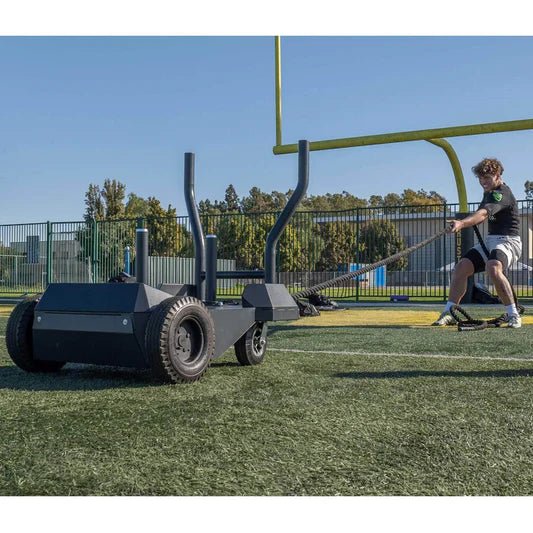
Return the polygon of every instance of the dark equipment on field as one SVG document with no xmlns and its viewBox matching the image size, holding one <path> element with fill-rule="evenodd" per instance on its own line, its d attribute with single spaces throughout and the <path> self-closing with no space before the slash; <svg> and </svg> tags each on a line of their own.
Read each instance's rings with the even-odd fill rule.
<svg viewBox="0 0 533 533">
<path fill-rule="evenodd" d="M 308 299 L 309 303 L 313 305 L 317 310 L 321 311 L 325 311 L 336 310 L 339 308 L 338 304 L 325 295 L 317 294 L 311 294 Z"/>
<path fill-rule="evenodd" d="M 127 273 L 122 271 L 118 275 L 111 277 L 108 281 L 108 283 L 132 283 L 136 282 L 136 278 Z"/>
<path fill-rule="evenodd" d="M 390 301 L 393 302 L 408 302 L 409 300 L 409 296 L 407 295 L 391 295 L 390 297 Z"/>
<path fill-rule="evenodd" d="M 59 370 L 67 362 L 83 363 L 151 369 L 156 378 L 168 382 L 188 382 L 198 380 L 207 369 L 212 359 L 220 356 L 232 345 L 240 365 L 253 365 L 261 363 L 265 357 L 267 344 L 267 322 L 299 319 L 299 308 L 284 285 L 276 283 L 275 249 L 279 238 L 306 192 L 309 172 L 309 142 L 300 140 L 298 156 L 298 185 L 268 236 L 265 245 L 265 271 L 217 272 L 216 236 L 210 235 L 204 238 L 197 206 L 194 199 L 194 153 L 185 153 L 184 192 L 195 248 L 195 284 L 163 284 L 156 288 L 149 286 L 148 229 L 137 228 L 136 270 L 134 279 L 123 273 L 103 284 L 62 283 L 50 284 L 40 298 L 21 302 L 12 312 L 6 330 L 7 350 L 16 365 L 28 372 L 51 372 Z M 216 299 L 217 278 L 244 278 L 264 278 L 264 283 L 249 284 L 245 288 L 240 302 L 227 304 Z"/>
<path fill-rule="evenodd" d="M 293 296 L 296 303 L 298 305 L 300 317 L 316 316 L 320 316 L 320 311 L 332 311 L 340 309 L 337 303 L 333 301 L 327 296 L 318 294 L 311 294 L 306 302 L 298 298 Z"/>
<path fill-rule="evenodd" d="M 493 295 L 487 288 L 480 284 L 474 283 L 472 290 L 472 303 L 487 304 L 500 304 L 502 303 L 499 297 Z"/>
</svg>

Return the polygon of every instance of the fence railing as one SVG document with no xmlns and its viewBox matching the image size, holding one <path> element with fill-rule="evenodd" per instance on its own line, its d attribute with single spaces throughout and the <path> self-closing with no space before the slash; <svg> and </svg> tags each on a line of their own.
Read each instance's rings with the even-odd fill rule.
<svg viewBox="0 0 533 533">
<path fill-rule="evenodd" d="M 154 219 L 58 222 L 0 225 L 0 297 L 42 292 L 48 283 L 63 282 L 102 283 L 124 270 L 134 271 L 135 253 L 135 228 L 144 225 L 150 229 L 151 284 L 178 282 L 189 279 L 194 271 L 194 252 L 188 217 L 169 217 Z M 298 211 L 286 228 L 278 243 L 277 258 L 278 280 L 295 292 L 382 259 L 440 232 L 447 219 L 457 217 L 458 203 L 429 206 L 368 207 L 339 211 Z M 362 300 L 386 299 L 399 294 L 422 300 L 440 300 L 446 297 L 452 270 L 456 260 L 458 243 L 455 236 L 445 236 L 397 262 L 324 291 L 330 297 Z M 263 268 L 265 239 L 275 221 L 276 213 L 233 213 L 201 216 L 204 232 L 218 235 L 219 270 L 251 270 Z M 524 200 L 519 202 L 523 252 L 519 264 L 508 273 L 520 298 L 533 298 L 533 202 Z M 226 279 L 218 282 L 219 295 L 238 297 L 246 284 L 258 281 Z M 478 283 L 488 284 L 483 273 L 475 276 Z M 484 223 L 480 228 L 482 235 L 486 235 L 487 227 Z M 469 204 L 469 210 L 474 211 L 478 204 Z"/>
</svg>

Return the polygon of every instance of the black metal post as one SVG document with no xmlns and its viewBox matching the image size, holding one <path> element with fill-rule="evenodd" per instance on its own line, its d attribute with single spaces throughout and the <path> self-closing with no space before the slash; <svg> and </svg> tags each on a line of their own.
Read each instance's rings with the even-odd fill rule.
<svg viewBox="0 0 533 533">
<path fill-rule="evenodd" d="M 285 207 L 278 217 L 274 226 L 268 235 L 265 247 L 265 283 L 275 283 L 277 280 L 276 263 L 276 245 L 287 224 L 294 214 L 299 204 L 305 195 L 307 189 L 309 178 L 309 142 L 305 140 L 300 140 L 298 144 L 298 183 L 294 192 L 291 196 Z"/>
<path fill-rule="evenodd" d="M 135 272 L 137 282 L 147 284 L 149 276 L 148 249 L 148 229 L 144 228 L 136 228 L 136 249 Z"/>
<path fill-rule="evenodd" d="M 203 233 L 198 209 L 195 201 L 194 192 L 194 153 L 185 153 L 184 172 L 184 191 L 186 206 L 191 226 L 191 230 L 193 237 L 195 253 L 195 275 L 196 297 L 203 301 L 205 300 L 205 283 L 202 277 L 202 273 L 205 269 L 205 241 Z"/>
<path fill-rule="evenodd" d="M 205 278 L 206 286 L 206 303 L 212 303 L 216 302 L 217 280 L 217 235 L 206 235 L 206 274 Z"/>
</svg>

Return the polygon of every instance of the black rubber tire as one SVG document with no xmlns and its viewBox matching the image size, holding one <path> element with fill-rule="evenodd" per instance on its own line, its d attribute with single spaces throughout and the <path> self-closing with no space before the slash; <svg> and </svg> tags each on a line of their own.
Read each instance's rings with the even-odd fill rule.
<svg viewBox="0 0 533 533">
<path fill-rule="evenodd" d="M 42 361 L 33 359 L 33 326 L 34 310 L 38 300 L 25 300 L 17 305 L 12 312 L 9 318 L 6 329 L 6 344 L 7 350 L 12 360 L 18 367 L 27 372 L 41 372 L 43 373 L 59 371 L 66 363 L 57 361 Z"/>
<path fill-rule="evenodd" d="M 188 297 L 172 297 L 162 302 L 155 308 L 150 317 L 146 328 L 145 341 L 146 351 L 154 377 L 160 381 L 172 383 L 189 382 L 197 381 L 206 371 L 210 364 L 215 348 L 215 327 L 211 316 L 206 306 L 199 299 Z"/>
<path fill-rule="evenodd" d="M 256 365 L 262 363 L 266 354 L 267 344 L 266 337 L 263 344 L 261 342 L 261 336 L 263 332 L 263 328 L 268 328 L 267 324 L 263 322 L 257 322 L 246 331 L 246 332 L 234 345 L 235 353 L 238 361 L 242 366 Z"/>
</svg>

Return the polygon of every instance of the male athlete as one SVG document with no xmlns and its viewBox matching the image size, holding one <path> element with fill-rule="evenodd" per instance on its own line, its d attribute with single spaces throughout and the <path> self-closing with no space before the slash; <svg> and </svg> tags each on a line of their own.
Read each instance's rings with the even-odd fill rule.
<svg viewBox="0 0 533 533">
<path fill-rule="evenodd" d="M 459 304 L 466 291 L 468 277 L 479 272 L 486 271 L 507 311 L 505 318 L 509 328 L 521 328 L 521 318 L 515 303 L 511 286 L 504 272 L 513 264 L 517 262 L 521 254 L 522 247 L 519 231 L 519 222 L 517 202 L 510 188 L 502 181 L 503 167 L 499 160 L 486 158 L 471 169 L 485 192 L 478 210 L 461 220 L 452 220 L 448 233 L 456 233 L 465 228 L 479 224 L 488 218 L 488 237 L 484 240 L 489 253 L 488 258 L 479 244 L 470 249 L 457 264 L 453 271 L 448 301 L 443 312 L 433 325 L 438 326 L 455 325 L 456 321 L 449 311 L 451 306 Z"/>
</svg>

